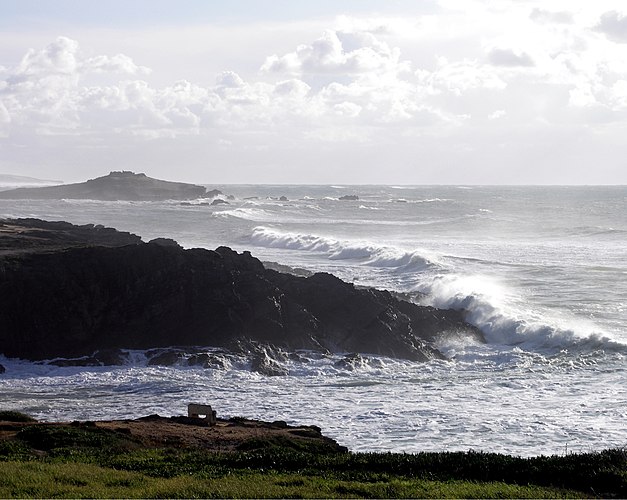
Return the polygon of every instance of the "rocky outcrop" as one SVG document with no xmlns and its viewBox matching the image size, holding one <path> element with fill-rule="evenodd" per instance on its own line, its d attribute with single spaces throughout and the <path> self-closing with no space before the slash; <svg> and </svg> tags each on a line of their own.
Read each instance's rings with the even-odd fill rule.
<svg viewBox="0 0 627 500">
<path fill-rule="evenodd" d="M 0 219 L 0 256 L 7 254 L 41 252 L 47 252 L 75 247 L 99 246 L 116 247 L 133 244 L 138 244 L 142 242 L 140 237 L 130 233 L 118 231 L 114 229 L 92 224 L 78 226 L 63 221 L 55 222 L 33 219 L 4 220 Z"/>
<path fill-rule="evenodd" d="M 83 358 L 85 362 L 103 362 L 94 352 L 114 354 L 113 349 L 145 349 L 170 346 L 199 346 L 232 347 L 237 340 L 242 345 L 271 345 L 278 350 L 308 349 L 326 352 L 360 352 L 417 360 L 443 356 L 431 343 L 440 333 L 456 331 L 482 338 L 478 330 L 464 322 L 459 312 L 420 306 L 400 300 L 388 292 L 371 289 L 360 289 L 323 272 L 304 278 L 267 269 L 248 252 L 238 253 L 224 246 L 215 250 L 185 249 L 173 244 L 143 243 L 129 234 L 110 238 L 123 246 L 95 246 L 85 234 L 103 232 L 98 227 L 60 225 L 59 232 L 47 229 L 49 237 L 57 242 L 54 251 L 5 251 L 0 258 L 0 352 L 6 356 L 36 360 L 63 357 Z M 4 237 L 15 238 L 21 227 L 29 234 L 36 229 L 36 221 L 1 221 L 0 246 Z M 270 360 L 277 358 L 260 349 L 253 358 L 259 371 L 276 374 L 283 370 Z M 40 222 L 43 238 L 49 223 Z M 62 234 L 64 248 L 59 248 L 58 234 Z M 78 241 L 71 242 L 74 226 Z M 164 358 L 155 362 L 173 362 Z"/>
<path fill-rule="evenodd" d="M 211 206 L 222 205 L 229 205 L 229 202 L 225 200 L 219 198 L 217 199 L 216 199 L 211 202 Z"/>
<path fill-rule="evenodd" d="M 107 175 L 80 183 L 32 188 L 19 188 L 0 192 L 0 199 L 87 199 L 111 201 L 120 200 L 145 201 L 165 200 L 169 199 L 180 200 L 194 199 L 204 197 L 214 197 L 221 193 L 215 190 L 208 192 L 205 187 L 193 184 L 165 181 L 151 178 L 142 173 L 137 174 L 129 171 L 114 171 Z"/>
</svg>

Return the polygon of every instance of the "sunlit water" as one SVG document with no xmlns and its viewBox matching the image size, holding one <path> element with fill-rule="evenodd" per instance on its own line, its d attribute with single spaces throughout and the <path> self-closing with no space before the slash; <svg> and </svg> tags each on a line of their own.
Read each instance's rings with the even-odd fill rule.
<svg viewBox="0 0 627 500">
<path fill-rule="evenodd" d="M 325 432 L 353 450 L 419 451 L 424 450 L 485 450 L 527 455 L 593 450 L 627 445 L 627 390 L 627 187 L 532 187 L 222 186 L 221 190 L 236 197 L 226 205 L 172 202 L 18 201 L 0 200 L 0 217 L 35 217 L 79 223 L 99 223 L 140 234 L 145 241 L 158 236 L 172 237 L 184 246 L 214 248 L 220 245 L 249 250 L 260 259 L 315 271 L 328 271 L 353 282 L 404 292 L 421 292 L 423 303 L 466 310 L 467 319 L 481 328 L 489 343 L 479 346 L 464 338 L 442 339 L 439 346 L 452 360 L 418 363 L 373 357 L 349 370 L 333 365 L 341 356 L 326 358 L 307 353 L 310 363 L 292 363 L 287 377 L 267 377 L 251 372 L 245 362 L 235 362 L 226 370 L 179 367 L 149 367 L 142 352 L 132 352 L 132 362 L 122 367 L 64 368 L 0 359 L 8 371 L 0 377 L 0 405 L 49 420 L 126 417 L 155 413 L 166 415 L 183 413 L 188 401 L 210 402 L 222 416 L 237 415 L 321 426 Z M 338 201 L 338 197 L 354 193 L 359 200 Z"/>
</svg>

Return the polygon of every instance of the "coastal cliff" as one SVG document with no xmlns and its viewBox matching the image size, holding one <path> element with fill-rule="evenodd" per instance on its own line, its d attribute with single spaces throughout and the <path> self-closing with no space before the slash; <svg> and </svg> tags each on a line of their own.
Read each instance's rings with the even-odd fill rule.
<svg viewBox="0 0 627 500">
<path fill-rule="evenodd" d="M 0 199 L 87 199 L 109 201 L 121 200 L 138 201 L 148 201 L 172 199 L 177 200 L 186 200 L 204 197 L 214 197 L 221 192 L 215 190 L 208 192 L 203 186 L 185 183 L 167 181 L 151 178 L 142 173 L 135 173 L 128 171 L 114 171 L 107 175 L 79 183 L 55 186 L 36 187 L 24 187 L 0 192 Z"/>
<path fill-rule="evenodd" d="M 358 288 L 331 275 L 320 273 L 307 277 L 299 277 L 267 269 L 248 252 L 238 253 L 226 247 L 211 250 L 182 248 L 172 240 L 160 239 L 144 244 L 137 236 L 98 226 L 78 226 L 27 219 L 23 220 L 0 220 L 0 340 L 0 352 L 6 356 L 34 360 L 68 357 L 92 356 L 94 352 L 116 349 L 144 349 L 172 346 L 207 346 L 257 350 L 257 362 L 273 375 L 273 363 L 260 344 L 287 351 L 306 349 L 324 352 L 361 352 L 420 361 L 444 357 L 431 343 L 445 332 L 465 333 L 481 340 L 481 332 L 463 321 L 461 313 L 451 310 L 440 310 L 403 301 L 385 291 Z"/>
</svg>

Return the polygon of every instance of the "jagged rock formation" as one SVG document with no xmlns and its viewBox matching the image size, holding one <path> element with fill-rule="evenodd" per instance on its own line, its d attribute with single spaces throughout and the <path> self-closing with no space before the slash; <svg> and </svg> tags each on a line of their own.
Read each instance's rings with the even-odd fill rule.
<svg viewBox="0 0 627 500">
<path fill-rule="evenodd" d="M 137 174 L 129 171 L 114 171 L 107 175 L 81 183 L 33 188 L 19 188 L 0 192 L 0 199 L 87 199 L 111 201 L 120 200 L 143 201 L 151 201 L 171 199 L 178 200 L 196 199 L 202 197 L 214 197 L 221 193 L 215 189 L 209 192 L 202 186 L 192 184 L 166 181 L 151 178 L 142 173 Z"/>
<path fill-rule="evenodd" d="M 47 252 L 75 247 L 96 246 L 104 246 L 117 247 L 132 244 L 138 244 L 142 242 L 140 237 L 131 233 L 118 231 L 112 228 L 91 224 L 79 226 L 61 221 L 55 222 L 36 219 L 0 220 L 0 257 L 4 254 L 12 254 L 22 252 Z"/>
<path fill-rule="evenodd" d="M 360 289 L 323 272 L 304 278 L 267 269 L 247 251 L 239 254 L 228 248 L 185 250 L 169 241 L 141 242 L 138 237 L 104 228 L 30 220 L 0 220 L 0 304 L 0 352 L 7 356 L 34 360 L 86 356 L 86 361 L 115 358 L 117 348 L 142 349 L 171 346 L 210 346 L 232 348 L 238 345 L 255 345 L 255 359 L 259 370 L 281 374 L 262 344 L 285 350 L 309 349 L 328 352 L 362 352 L 423 361 L 443 355 L 430 342 L 446 331 L 465 332 L 481 340 L 481 332 L 463 321 L 460 312 L 420 306 L 400 300 L 388 292 L 371 289 Z M 47 247 L 41 242 L 46 238 L 55 243 Z M 37 245 L 29 247 L 36 231 Z M 100 246 L 104 234 L 109 246 Z"/>
</svg>

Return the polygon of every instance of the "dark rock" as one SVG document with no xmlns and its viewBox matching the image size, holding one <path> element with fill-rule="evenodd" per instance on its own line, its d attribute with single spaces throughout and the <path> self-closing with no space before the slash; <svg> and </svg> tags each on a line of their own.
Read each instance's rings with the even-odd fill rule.
<svg viewBox="0 0 627 500">
<path fill-rule="evenodd" d="M 199 366 L 203 368 L 223 370 L 228 368 L 231 365 L 224 355 L 216 354 L 201 353 L 197 354 L 193 354 L 188 358 L 187 362 L 189 366 Z"/>
<path fill-rule="evenodd" d="M 129 358 L 129 354 L 125 352 L 118 348 L 111 348 L 109 349 L 101 349 L 95 352 L 93 356 L 98 362 L 104 366 L 116 366 L 123 365 L 127 362 Z"/>
<path fill-rule="evenodd" d="M 169 238 L 156 238 L 151 240 L 147 243 L 163 246 L 175 247 L 182 248 L 177 241 L 174 240 Z"/>
<path fill-rule="evenodd" d="M 163 417 L 157 414 L 152 414 L 146 416 L 140 417 L 136 419 L 137 421 L 152 422 L 168 420 L 166 417 Z"/>
<path fill-rule="evenodd" d="M 6 372 L 6 368 L 2 365 L 0 363 L 0 374 L 2 374 Z"/>
<path fill-rule="evenodd" d="M 483 340 L 480 331 L 464 322 L 461 312 L 426 307 L 403 301 L 386 291 L 358 288 L 331 275 L 322 273 L 301 277 L 270 270 L 248 252 L 238 253 L 224 246 L 215 250 L 183 249 L 178 246 L 140 243 L 134 235 L 111 234 L 112 247 L 92 246 L 92 236 L 107 229 L 58 223 L 0 220 L 0 269 L 0 348 L 5 356 L 37 360 L 59 357 L 80 358 L 105 349 L 160 349 L 147 354 L 150 364 L 172 365 L 181 362 L 190 350 L 164 349 L 173 346 L 201 346 L 228 347 L 237 340 L 256 370 L 270 374 L 286 374 L 287 351 L 304 350 L 366 353 L 416 360 L 444 357 L 431 343 L 444 332 L 459 332 Z M 19 238 L 25 231 L 37 244 Z M 93 362 L 99 364 L 106 361 L 94 355 Z M 63 226 L 41 230 L 51 224 Z"/>
<path fill-rule="evenodd" d="M 287 355 L 289 355 L 289 360 L 301 363 L 310 363 L 309 359 L 295 352 L 291 352 Z"/>
<path fill-rule="evenodd" d="M 334 365 L 335 367 L 351 371 L 360 368 L 367 366 L 367 359 L 363 358 L 359 353 L 353 353 L 346 356 L 342 359 L 337 361 Z"/>
<path fill-rule="evenodd" d="M 48 364 L 61 367 L 68 367 L 77 366 L 81 367 L 100 366 L 101 364 L 96 358 L 92 357 L 81 357 L 79 358 L 69 358 L 55 359 L 48 362 Z"/>
<path fill-rule="evenodd" d="M 229 202 L 225 200 L 219 198 L 214 200 L 213 200 L 211 204 L 213 206 L 224 204 L 229 205 Z"/>
<path fill-rule="evenodd" d="M 179 424 L 190 425 L 200 427 L 209 427 L 210 425 L 209 421 L 202 418 L 183 416 L 173 416 L 169 419 Z"/>
<path fill-rule="evenodd" d="M 205 353 L 199 354 L 194 354 L 187 359 L 188 366 L 200 366 L 204 368 L 209 368 L 209 363 L 210 359 L 209 355 Z"/>
<path fill-rule="evenodd" d="M 341 196 L 337 199 L 344 201 L 355 201 L 359 200 L 359 197 L 356 195 L 345 195 Z"/>
<path fill-rule="evenodd" d="M 148 363 L 149 366 L 171 366 L 175 365 L 180 362 L 183 358 L 183 353 L 180 351 L 164 351 L 149 358 Z"/>
<path fill-rule="evenodd" d="M 279 201 L 288 201 L 288 198 L 285 196 L 281 196 L 279 199 Z"/>
<path fill-rule="evenodd" d="M 33 188 L 21 188 L 0 192 L 0 199 L 91 199 L 112 201 L 117 200 L 126 200 L 143 201 L 172 199 L 177 200 L 194 199 L 207 196 L 206 189 L 202 186 L 184 183 L 165 181 L 148 177 L 142 173 L 137 174 L 129 171 L 114 171 L 110 174 L 81 183 Z"/>
<path fill-rule="evenodd" d="M 251 366 L 251 370 L 267 376 L 284 376 L 288 375 L 289 371 L 288 369 L 282 366 L 275 360 L 271 358 L 266 354 L 258 354 L 252 359 Z"/>
<path fill-rule="evenodd" d="M 213 190 L 207 191 L 205 195 L 206 197 L 210 198 L 214 198 L 223 194 L 220 190 L 214 189 Z"/>
<path fill-rule="evenodd" d="M 38 219 L 0 219 L 0 256 L 12 253 L 17 253 L 59 250 L 74 247 L 99 246 L 113 247 L 139 244 L 143 242 L 140 237 L 127 232 L 122 232 L 99 225 L 88 224 L 79 226 L 64 222 L 43 221 Z"/>
</svg>

